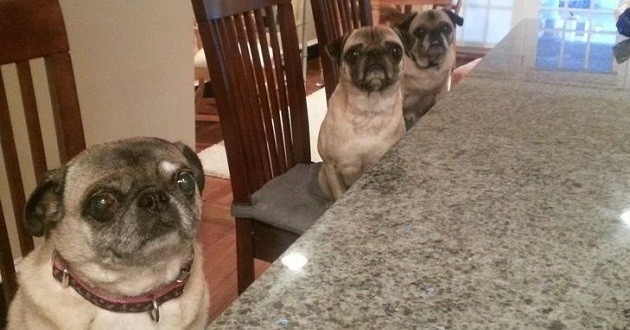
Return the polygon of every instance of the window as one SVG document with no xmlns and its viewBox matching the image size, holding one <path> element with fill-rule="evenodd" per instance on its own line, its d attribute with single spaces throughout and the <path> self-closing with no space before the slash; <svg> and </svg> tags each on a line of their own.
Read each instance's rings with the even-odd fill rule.
<svg viewBox="0 0 630 330">
<path fill-rule="evenodd" d="M 541 31 L 538 40 L 536 67 L 548 70 L 579 71 L 597 73 L 609 73 L 613 72 L 612 47 L 617 41 L 616 21 L 613 12 L 620 5 L 620 0 L 542 0 L 539 15 L 539 20 Z M 553 52 L 542 53 L 542 49 L 553 50 Z"/>
<path fill-rule="evenodd" d="M 616 33 L 615 21 L 613 18 L 613 12 L 620 5 L 620 0 L 542 0 L 539 15 L 542 24 L 545 29 L 564 29 L 568 31 L 575 31 L 579 33 L 589 32 L 604 33 Z"/>
<path fill-rule="evenodd" d="M 457 30 L 457 39 L 458 45 L 481 47 L 491 47 L 503 38 L 518 21 L 517 17 L 521 10 L 523 0 L 466 0 L 463 3 L 460 13 L 464 20 L 464 25 Z"/>
<path fill-rule="evenodd" d="M 601 37 L 606 42 L 610 41 L 610 36 L 605 36 L 606 32 L 613 35 L 616 31 L 615 22 L 612 15 L 613 11 L 617 8 L 622 0 L 481 0 L 464 0 L 460 13 L 465 19 L 464 26 L 458 27 L 457 38 L 459 46 L 491 47 L 499 41 L 523 18 L 539 18 L 543 28 L 560 30 L 566 28 L 569 34 L 574 31 L 579 34 L 585 31 L 596 32 L 595 38 Z"/>
</svg>

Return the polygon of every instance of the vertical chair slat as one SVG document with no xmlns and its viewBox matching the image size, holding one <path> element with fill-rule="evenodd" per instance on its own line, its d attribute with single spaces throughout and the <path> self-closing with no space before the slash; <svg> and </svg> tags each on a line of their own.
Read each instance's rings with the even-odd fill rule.
<svg viewBox="0 0 630 330">
<path fill-rule="evenodd" d="M 342 9 L 344 16 L 343 22 L 347 23 L 347 24 L 346 28 L 350 29 L 354 29 L 353 22 L 351 8 L 350 3 L 352 0 L 350 1 L 344 1 L 340 2 L 340 5 Z"/>
<path fill-rule="evenodd" d="M 271 41 L 271 46 L 274 54 L 274 66 L 276 73 L 276 86 L 278 87 L 277 92 L 279 103 L 279 111 L 281 122 L 276 124 L 281 125 L 283 139 L 279 141 L 279 148 L 283 148 L 285 157 L 282 161 L 284 168 L 290 167 L 288 160 L 292 158 L 292 152 L 290 143 L 286 140 L 291 136 L 290 118 L 288 110 L 289 105 L 288 100 L 288 93 L 285 82 L 286 80 L 286 70 L 284 56 L 287 56 L 285 47 L 281 44 L 281 40 L 278 36 L 278 23 L 275 17 L 272 16 L 272 20 L 268 27 Z M 271 7 L 267 7 L 266 11 L 267 17 L 273 13 Z M 278 14 L 278 18 L 283 17 L 279 7 L 276 7 Z"/>
<path fill-rule="evenodd" d="M 265 31 L 264 42 L 267 47 L 264 52 L 269 53 L 269 47 L 272 51 L 269 55 L 268 71 L 269 85 L 267 90 L 269 95 L 271 116 L 273 127 L 273 138 L 268 141 L 272 145 L 270 149 L 273 153 L 270 156 L 273 161 L 272 175 L 275 176 L 286 171 L 286 151 L 283 138 L 283 124 L 287 122 L 282 118 L 286 103 L 283 98 L 284 88 L 282 85 L 283 58 L 284 54 L 278 41 L 278 33 L 276 19 L 276 13 L 271 6 L 263 12 L 266 18 L 264 31 L 259 25 L 259 33 Z M 268 35 L 270 40 L 266 40 Z"/>
<path fill-rule="evenodd" d="M 359 23 L 356 27 L 358 28 L 364 26 L 372 26 L 373 24 L 372 9 L 371 1 L 359 0 L 355 0 L 359 2 L 358 7 L 359 7 L 359 11 L 358 16 L 360 18 L 360 22 Z"/>
<path fill-rule="evenodd" d="M 216 68 L 220 71 L 211 71 L 213 89 L 216 95 L 223 95 L 228 97 L 217 97 L 217 108 L 221 119 L 220 126 L 225 143 L 232 186 L 240 189 L 233 189 L 233 197 L 234 203 L 245 203 L 249 201 L 250 182 L 248 178 L 249 176 L 245 167 L 245 154 L 244 145 L 241 141 L 243 137 L 238 135 L 239 130 L 235 123 L 238 121 L 237 114 L 228 110 L 236 108 L 235 100 L 229 96 L 234 93 L 234 86 L 229 79 L 230 75 L 226 69 L 226 58 L 234 56 L 222 41 L 228 38 L 224 20 L 206 21 L 204 16 L 199 15 L 204 11 L 200 2 L 194 1 L 193 5 L 197 17 L 197 21 L 210 71 Z"/>
<path fill-rule="evenodd" d="M 268 172 L 269 164 L 265 161 L 266 149 L 262 144 L 262 140 L 257 138 L 258 134 L 262 131 L 262 125 L 256 117 L 258 116 L 260 103 L 258 88 L 259 88 L 254 72 L 253 59 L 257 50 L 250 48 L 245 29 L 245 23 L 246 17 L 250 12 L 239 15 L 235 15 L 233 19 L 235 35 L 233 40 L 237 40 L 239 55 L 234 58 L 239 58 L 239 68 L 241 71 L 233 79 L 243 79 L 251 83 L 245 84 L 234 83 L 240 85 L 241 91 L 242 110 L 243 118 L 241 124 L 248 128 L 245 131 L 254 156 L 247 163 L 251 165 L 250 171 L 254 176 L 254 184 L 253 189 L 258 189 L 265 181 Z"/>
<path fill-rule="evenodd" d="M 334 18 L 335 17 L 336 18 L 333 23 L 334 30 L 336 35 L 341 35 L 345 25 L 344 23 L 338 7 L 338 2 L 335 0 L 333 0 L 332 9 Z"/>
<path fill-rule="evenodd" d="M 253 71 L 257 89 L 252 91 L 252 98 L 257 100 L 256 106 L 252 107 L 252 118 L 261 118 L 261 120 L 256 120 L 256 136 L 272 135 L 271 125 L 268 119 L 269 109 L 269 99 L 268 95 L 269 87 L 264 72 L 266 48 L 261 44 L 265 38 L 264 30 L 260 31 L 256 31 L 256 16 L 260 16 L 259 11 L 255 10 L 243 17 L 245 22 L 243 39 L 247 41 L 247 46 L 250 51 L 248 58 L 253 66 Z M 272 177 L 270 173 L 273 169 L 273 158 L 270 159 L 270 152 L 272 149 L 271 141 L 263 139 L 257 139 L 258 151 L 258 157 L 261 179 L 260 184 L 263 184 Z"/>
<path fill-rule="evenodd" d="M 351 13 L 351 20 L 353 28 L 357 28 L 360 27 L 360 19 L 359 14 L 360 16 L 360 10 L 359 8 L 360 4 L 355 0 L 351 0 L 349 4 Z"/>
<path fill-rule="evenodd" d="M 307 109 L 306 102 L 305 88 L 299 88 L 292 93 L 288 93 L 289 105 L 289 109 L 291 116 L 290 124 L 292 125 L 291 131 L 294 135 L 286 135 L 291 137 L 291 147 L 287 150 L 295 150 L 292 155 L 287 154 L 289 167 L 291 167 L 297 163 L 301 163 L 310 162 L 310 137 L 309 132 L 308 117 L 299 115 L 298 112 Z M 289 31 L 282 40 L 285 55 L 290 58 L 300 57 L 298 49 L 289 46 L 293 44 L 298 44 L 297 33 L 294 17 L 292 14 L 292 3 L 278 5 L 279 17 L 279 23 L 284 31 Z M 292 86 L 303 84 L 302 68 L 298 62 L 287 62 L 285 66 L 287 85 Z"/>
<path fill-rule="evenodd" d="M 267 142 L 269 161 L 271 165 L 270 172 L 270 178 L 282 173 L 285 169 L 279 159 L 284 152 L 278 149 L 278 139 L 281 135 L 278 134 L 278 125 L 275 124 L 275 120 L 277 111 L 277 96 L 275 88 L 275 78 L 273 72 L 273 68 L 272 55 L 269 54 L 269 47 L 264 19 L 261 11 L 255 10 L 248 28 L 250 35 L 250 43 L 251 47 L 259 47 L 262 58 L 262 65 L 257 72 L 260 76 L 260 80 L 264 84 L 259 88 L 262 106 L 260 110 Z"/>
<path fill-rule="evenodd" d="M 245 149 L 245 155 L 257 155 L 259 150 L 255 146 L 256 137 L 253 127 L 253 123 L 249 122 L 247 109 L 253 101 L 248 93 L 251 86 L 239 83 L 239 80 L 252 81 L 252 78 L 245 70 L 241 53 L 248 53 L 247 47 L 239 39 L 238 22 L 241 18 L 237 15 L 220 19 L 223 34 L 221 42 L 224 47 L 223 61 L 229 64 L 233 71 L 227 73 L 227 78 L 231 85 L 236 87 L 229 96 L 233 100 L 234 104 L 240 111 L 236 111 L 236 125 L 246 128 L 237 130 L 244 133 L 237 137 L 244 142 Z M 247 182 L 248 188 L 251 192 L 255 191 L 260 184 L 261 178 L 261 172 L 256 162 L 256 157 L 244 157 L 244 161 L 247 175 Z"/>
<path fill-rule="evenodd" d="M 45 154 L 39 118 L 35 96 L 31 71 L 30 66 L 28 61 L 17 63 L 18 76 L 20 87 L 24 112 L 28 134 L 35 175 L 37 182 L 47 169 Z"/>
<path fill-rule="evenodd" d="M 72 158 L 85 149 L 85 140 L 75 81 L 73 72 L 71 59 L 69 53 L 63 53 L 59 54 L 55 54 L 45 58 L 45 64 L 48 77 L 54 117 L 60 155 L 61 163 L 65 163 Z"/>
</svg>

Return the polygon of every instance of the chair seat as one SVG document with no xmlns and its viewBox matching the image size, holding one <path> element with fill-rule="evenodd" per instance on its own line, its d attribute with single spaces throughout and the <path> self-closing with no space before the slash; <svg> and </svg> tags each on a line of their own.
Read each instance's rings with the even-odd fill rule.
<svg viewBox="0 0 630 330">
<path fill-rule="evenodd" d="M 232 205 L 232 213 L 233 217 L 251 218 L 300 235 L 306 231 L 328 208 L 333 203 L 325 198 L 319 187 L 317 179 L 321 163 L 314 163 L 310 164 L 298 164 L 285 173 L 269 181 L 259 190 L 254 193 L 251 198 L 251 205 Z"/>
</svg>

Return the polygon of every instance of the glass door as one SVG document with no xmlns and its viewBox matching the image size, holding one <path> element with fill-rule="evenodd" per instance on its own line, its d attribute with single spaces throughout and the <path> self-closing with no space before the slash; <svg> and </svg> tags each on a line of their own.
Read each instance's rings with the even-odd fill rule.
<svg viewBox="0 0 630 330">
<path fill-rule="evenodd" d="M 520 20 L 525 18 L 538 19 L 544 29 L 566 30 L 570 33 L 575 32 L 574 36 L 578 36 L 590 31 L 600 34 L 594 37 L 602 37 L 608 40 L 605 34 L 614 34 L 616 31 L 613 13 L 622 0 L 542 0 L 538 1 L 526 0 L 464 0 L 460 14 L 465 18 L 464 27 L 458 28 L 457 35 L 458 46 L 468 46 L 490 48 L 503 38 Z"/>
</svg>

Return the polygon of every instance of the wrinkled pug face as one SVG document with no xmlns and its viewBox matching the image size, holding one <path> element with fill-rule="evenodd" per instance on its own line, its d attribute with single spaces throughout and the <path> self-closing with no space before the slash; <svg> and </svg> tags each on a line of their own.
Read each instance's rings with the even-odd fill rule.
<svg viewBox="0 0 630 330">
<path fill-rule="evenodd" d="M 348 81 L 358 88 L 367 92 L 382 91 L 399 80 L 402 67 L 402 60 L 404 53 L 414 42 L 413 37 L 407 33 L 383 26 L 375 26 L 373 27 L 365 27 L 355 30 L 327 46 L 327 52 L 339 68 L 340 81 Z"/>
<path fill-rule="evenodd" d="M 463 18 L 449 10 L 441 9 L 434 9 L 412 14 L 399 24 L 398 28 L 409 32 L 418 40 L 410 52 L 416 61 L 419 58 L 428 58 L 430 65 L 438 65 L 441 63 L 454 40 L 455 34 L 455 26 L 463 26 Z"/>
<path fill-rule="evenodd" d="M 201 201 L 200 194 L 203 188 L 204 180 L 201 164 L 195 153 L 185 145 L 154 138 L 134 138 L 91 147 L 59 169 L 49 172 L 28 201 L 26 213 L 27 224 L 32 233 L 37 236 L 45 235 L 52 240 L 63 257 L 76 262 L 97 260 L 102 263 L 145 265 L 155 261 L 155 256 L 190 250 L 192 240 L 196 237 L 201 211 Z"/>
</svg>

